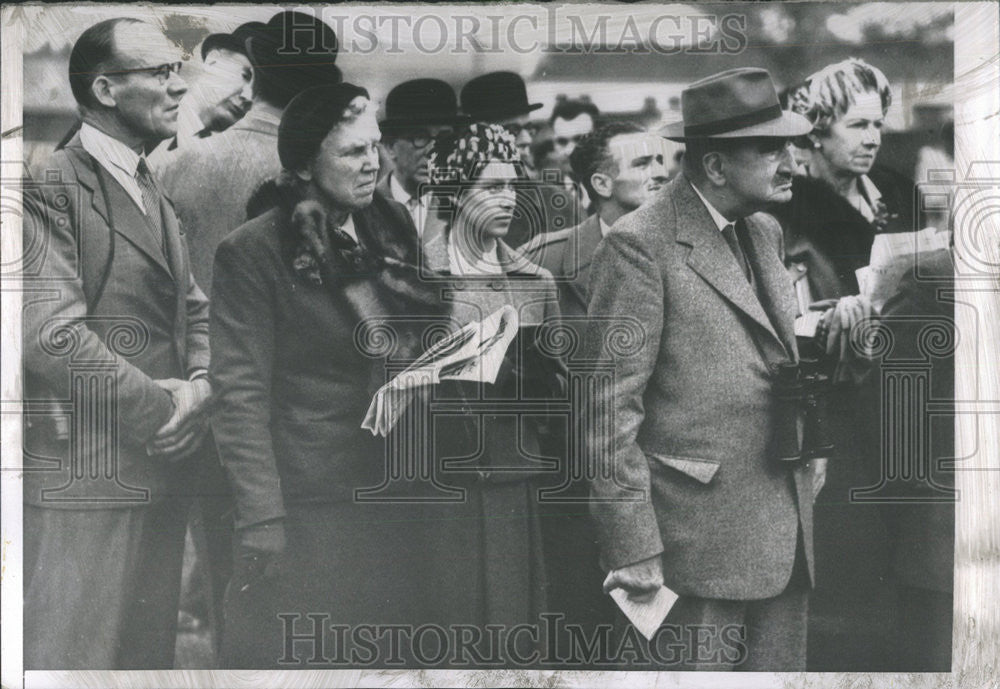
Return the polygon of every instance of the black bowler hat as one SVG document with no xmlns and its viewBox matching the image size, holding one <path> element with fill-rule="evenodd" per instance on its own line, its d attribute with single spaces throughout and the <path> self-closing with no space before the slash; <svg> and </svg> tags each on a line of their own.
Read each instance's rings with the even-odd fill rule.
<svg viewBox="0 0 1000 689">
<path fill-rule="evenodd" d="M 486 74 L 472 79 L 461 89 L 461 109 L 475 121 L 496 122 L 527 114 L 543 107 L 542 103 L 529 104 L 524 80 L 516 73 L 503 71 Z"/>
<path fill-rule="evenodd" d="M 314 85 L 342 82 L 341 72 L 335 65 L 339 44 L 334 30 L 319 18 L 309 14 L 295 11 L 283 11 L 273 16 L 265 26 L 249 35 L 245 42 L 248 56 L 257 74 L 264 79 L 289 86 L 290 90 L 299 90 Z M 290 86 L 302 86 L 295 89 Z"/>
<path fill-rule="evenodd" d="M 245 55 L 248 54 L 246 43 L 247 39 L 266 28 L 264 22 L 246 22 L 239 26 L 231 33 L 215 33 L 206 37 L 201 46 L 201 56 L 203 60 L 211 50 L 222 48 Z"/>
<path fill-rule="evenodd" d="M 675 141 L 711 138 L 780 137 L 791 138 L 805 134 L 813 130 L 810 121 L 800 114 L 782 110 L 770 75 L 766 70 L 758 68 L 739 68 L 722 72 L 693 83 L 681 95 L 683 121 L 670 124 L 660 130 L 660 135 Z"/>
<path fill-rule="evenodd" d="M 424 78 L 407 81 L 395 86 L 388 94 L 385 105 L 385 118 L 378 123 L 383 130 L 390 130 L 402 127 L 425 125 L 450 125 L 467 123 L 469 118 L 458 114 L 457 98 L 451 86 L 445 82 L 437 79 Z"/>
</svg>

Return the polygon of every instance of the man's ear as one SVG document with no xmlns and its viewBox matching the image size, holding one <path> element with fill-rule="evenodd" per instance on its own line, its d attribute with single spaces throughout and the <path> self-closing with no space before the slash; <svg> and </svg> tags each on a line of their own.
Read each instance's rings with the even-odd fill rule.
<svg viewBox="0 0 1000 689">
<path fill-rule="evenodd" d="M 716 186 L 725 186 L 726 182 L 725 165 L 725 157 L 721 152 L 713 151 L 704 155 L 701 161 L 705 175 L 709 182 Z"/>
<path fill-rule="evenodd" d="M 110 80 L 104 75 L 100 75 L 91 83 L 91 93 L 95 100 L 106 107 L 113 108 L 117 105 L 115 98 L 112 92 L 112 86 Z"/>
<path fill-rule="evenodd" d="M 595 192 L 603 199 L 611 198 L 613 187 L 613 180 L 609 175 L 600 172 L 596 172 L 591 175 L 590 182 Z"/>
<path fill-rule="evenodd" d="M 297 170 L 293 173 L 300 181 L 307 182 L 311 182 L 313 177 L 311 169 L 307 168 Z"/>
</svg>

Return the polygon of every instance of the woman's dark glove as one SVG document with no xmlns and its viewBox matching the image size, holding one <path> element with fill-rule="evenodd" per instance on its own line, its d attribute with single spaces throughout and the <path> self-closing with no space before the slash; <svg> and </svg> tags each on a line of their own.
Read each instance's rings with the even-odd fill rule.
<svg viewBox="0 0 1000 689">
<path fill-rule="evenodd" d="M 230 595 L 245 593 L 262 580 L 273 580 L 279 576 L 282 558 L 285 548 L 284 522 L 280 519 L 240 529 L 237 533 L 238 540 L 234 557 L 233 575 L 229 585 Z"/>
</svg>

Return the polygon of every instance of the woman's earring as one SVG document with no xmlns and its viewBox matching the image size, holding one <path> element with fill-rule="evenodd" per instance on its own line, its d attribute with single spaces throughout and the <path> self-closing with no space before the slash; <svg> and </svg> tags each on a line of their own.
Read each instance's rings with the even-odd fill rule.
<svg viewBox="0 0 1000 689">
<path fill-rule="evenodd" d="M 822 148 L 822 144 L 818 141 L 814 141 L 813 144 L 813 148 L 817 150 Z"/>
</svg>

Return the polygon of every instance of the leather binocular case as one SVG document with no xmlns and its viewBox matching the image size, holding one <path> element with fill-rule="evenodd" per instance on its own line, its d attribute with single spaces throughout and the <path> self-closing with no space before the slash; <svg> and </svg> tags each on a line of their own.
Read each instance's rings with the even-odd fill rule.
<svg viewBox="0 0 1000 689">
<path fill-rule="evenodd" d="M 784 362 L 773 367 L 774 393 L 777 400 L 777 420 L 775 432 L 775 457 L 782 462 L 797 462 L 819 457 L 829 457 L 833 449 L 826 399 L 831 384 L 829 376 L 821 372 L 819 362 L 813 359 L 803 359 L 798 362 Z"/>
</svg>

